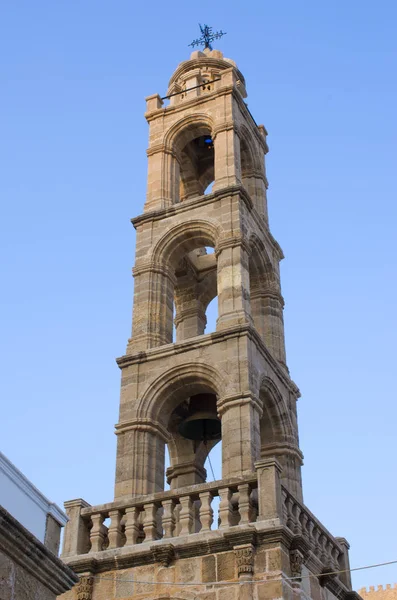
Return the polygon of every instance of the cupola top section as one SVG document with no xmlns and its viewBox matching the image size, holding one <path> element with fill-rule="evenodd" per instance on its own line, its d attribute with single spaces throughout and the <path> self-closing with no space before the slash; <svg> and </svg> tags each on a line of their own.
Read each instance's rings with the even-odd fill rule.
<svg viewBox="0 0 397 600">
<path fill-rule="evenodd" d="M 170 79 L 167 94 L 168 96 L 191 87 L 192 82 L 197 82 L 196 85 L 211 85 L 212 82 L 220 79 L 221 73 L 232 68 L 235 72 L 236 79 L 238 83 L 238 87 L 241 94 L 246 98 L 245 84 L 245 80 L 234 61 L 228 58 L 224 58 L 223 53 L 218 50 L 206 48 L 202 51 L 196 50 L 191 53 L 190 59 L 180 63 Z"/>
</svg>

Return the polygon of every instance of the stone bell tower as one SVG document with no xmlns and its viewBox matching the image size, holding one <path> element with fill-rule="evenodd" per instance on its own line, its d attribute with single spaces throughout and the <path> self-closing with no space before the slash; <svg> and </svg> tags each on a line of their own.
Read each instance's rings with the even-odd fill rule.
<svg viewBox="0 0 397 600">
<path fill-rule="evenodd" d="M 99 600 L 118 598 L 195 598 L 204 600 L 296 598 L 352 598 L 347 540 L 333 537 L 303 504 L 301 477 L 302 454 L 299 449 L 296 404 L 300 392 L 290 378 L 286 363 L 279 265 L 283 252 L 269 231 L 264 158 L 268 150 L 265 127 L 257 124 L 247 107 L 245 81 L 235 63 L 216 50 L 194 51 L 189 60 L 181 63 L 171 77 L 165 104 L 158 94 L 147 97 L 146 115 L 149 131 L 147 196 L 143 214 L 132 220 L 137 233 L 132 334 L 125 355 L 117 361 L 122 373 L 114 502 L 93 507 L 80 498 L 64 504 L 70 519 L 65 532 L 63 559 L 82 576 L 75 597 Z M 211 448 L 222 440 L 222 480 L 208 482 L 204 463 Z M 217 296 L 218 314 L 215 333 L 205 334 L 207 306 Z M 170 465 L 165 474 L 165 446 L 169 450 Z M 164 490 L 165 475 L 171 489 Z"/>
</svg>

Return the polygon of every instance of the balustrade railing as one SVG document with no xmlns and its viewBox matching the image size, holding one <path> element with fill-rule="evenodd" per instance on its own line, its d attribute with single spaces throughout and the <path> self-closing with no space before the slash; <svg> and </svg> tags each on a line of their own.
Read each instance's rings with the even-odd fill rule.
<svg viewBox="0 0 397 600">
<path fill-rule="evenodd" d="M 313 552 L 330 570 L 335 571 L 339 570 L 339 559 L 343 552 L 337 541 L 306 507 L 300 503 L 290 494 L 286 488 L 282 487 L 283 511 L 283 522 L 294 534 L 302 537 L 307 543 Z"/>
<path fill-rule="evenodd" d="M 245 478 L 235 483 L 216 481 L 209 484 L 200 484 L 185 488 L 181 491 L 166 491 L 139 498 L 134 498 L 124 503 L 120 501 L 105 505 L 81 508 L 80 516 L 86 539 L 84 546 L 85 551 L 90 553 L 167 538 L 180 537 L 219 528 L 224 529 L 235 525 L 253 522 L 257 519 L 257 495 L 254 491 L 257 487 L 257 480 L 254 473 L 251 477 Z M 217 523 L 214 523 L 214 500 L 220 498 Z"/>
<path fill-rule="evenodd" d="M 277 527 L 277 520 L 294 534 L 305 540 L 307 546 L 322 563 L 327 571 L 337 571 L 343 559 L 343 549 L 338 542 L 304 505 L 299 502 L 279 481 L 277 474 L 279 468 L 274 460 L 258 464 L 258 471 L 242 478 L 216 481 L 158 493 L 97 506 L 90 506 L 82 500 L 70 501 L 66 506 L 70 519 L 65 533 L 64 556 L 72 556 L 135 545 L 167 538 L 179 538 L 214 529 L 224 530 L 231 527 L 269 520 Z"/>
</svg>

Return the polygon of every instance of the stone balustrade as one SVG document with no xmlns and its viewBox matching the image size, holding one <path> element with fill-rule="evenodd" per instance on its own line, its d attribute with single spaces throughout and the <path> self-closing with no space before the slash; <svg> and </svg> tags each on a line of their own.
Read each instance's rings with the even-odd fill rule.
<svg viewBox="0 0 397 600">
<path fill-rule="evenodd" d="M 283 522 L 294 534 L 303 538 L 312 552 L 329 571 L 338 571 L 340 568 L 340 557 L 344 553 L 338 542 L 309 510 L 299 502 L 282 486 L 283 514 Z"/>
<path fill-rule="evenodd" d="M 78 521 L 78 534 L 72 537 L 80 542 L 69 547 L 66 539 L 63 556 L 99 552 L 104 550 L 123 547 L 166 538 L 172 538 L 185 536 L 214 529 L 223 529 L 238 525 L 244 525 L 255 521 L 257 517 L 257 479 L 255 473 L 235 482 L 223 480 L 186 487 L 181 490 L 172 490 L 134 498 L 128 501 L 119 501 L 98 506 L 90 506 L 85 503 L 78 506 L 79 500 L 64 504 L 71 522 L 67 525 L 76 530 L 76 518 Z M 215 497 L 219 499 L 217 503 L 217 523 L 214 523 L 214 510 L 213 506 Z"/>
<path fill-rule="evenodd" d="M 63 557 L 85 555 L 123 547 L 132 547 L 147 542 L 152 543 L 159 540 L 180 538 L 178 543 L 184 544 L 188 536 L 218 529 L 220 534 L 231 528 L 244 525 L 262 530 L 266 521 L 277 527 L 289 529 L 308 557 L 313 556 L 324 573 L 343 569 L 344 548 L 314 516 L 311 512 L 292 495 L 280 482 L 281 467 L 275 459 L 267 459 L 256 462 L 256 471 L 244 477 L 215 481 L 123 500 L 97 506 L 91 506 L 81 500 L 74 500 L 64 504 L 70 520 L 66 527 Z"/>
</svg>

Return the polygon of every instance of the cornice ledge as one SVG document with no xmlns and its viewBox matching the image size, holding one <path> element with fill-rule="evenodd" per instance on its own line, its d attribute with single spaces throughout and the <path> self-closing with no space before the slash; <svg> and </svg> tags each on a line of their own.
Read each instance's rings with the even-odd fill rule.
<svg viewBox="0 0 397 600">
<path fill-rule="evenodd" d="M 57 595 L 59 595 L 69 590 L 78 580 L 76 574 L 57 557 L 11 515 L 4 508 L 0 506 L 0 549 L 9 557 L 20 565 L 36 579 L 40 581 L 43 585 Z"/>
<path fill-rule="evenodd" d="M 203 195 L 193 199 L 177 203 L 167 207 L 146 212 L 136 217 L 131 218 L 131 222 L 135 228 L 140 225 L 149 221 L 155 221 L 176 215 L 192 209 L 197 205 L 203 206 L 228 196 L 240 194 L 240 195 L 247 206 L 252 209 L 253 205 L 252 201 L 250 197 L 242 184 L 228 186 L 212 192 L 211 194 Z"/>
<path fill-rule="evenodd" d="M 159 558 L 163 556 L 175 559 L 191 558 L 228 551 L 237 545 L 250 543 L 256 546 L 271 542 L 281 542 L 288 548 L 294 535 L 285 527 L 271 527 L 262 530 L 257 528 L 258 522 L 245 525 L 232 527 L 225 530 L 215 530 L 211 532 L 192 534 L 182 537 L 166 538 L 137 545 L 98 552 L 91 554 L 81 555 L 65 558 L 65 562 L 77 573 L 89 572 L 98 573 L 110 570 L 116 570 L 151 564 L 158 562 Z"/>
<path fill-rule="evenodd" d="M 233 92 L 239 93 L 233 84 L 223 85 L 218 87 L 212 91 L 208 92 L 204 95 L 200 96 L 194 96 L 190 99 L 184 99 L 184 101 L 179 104 L 168 105 L 160 108 L 156 108 L 155 110 L 146 112 L 144 114 L 145 120 L 149 123 L 157 118 L 166 114 L 184 112 L 191 107 L 197 104 L 201 105 L 210 101 L 217 97 L 229 94 L 233 94 Z"/>
<path fill-rule="evenodd" d="M 203 347 L 214 343 L 218 343 L 231 338 L 247 335 L 257 346 L 278 377 L 282 380 L 288 389 L 298 398 L 301 396 L 299 389 L 290 377 L 287 370 L 273 357 L 254 327 L 249 324 L 243 324 L 219 331 L 194 337 L 179 343 L 178 342 L 147 349 L 130 355 L 124 355 L 116 359 L 116 361 L 120 369 L 136 364 L 153 360 L 157 360 L 165 356 L 169 356 L 182 353 L 198 347 Z"/>
<path fill-rule="evenodd" d="M 119 368 L 124 368 L 133 364 L 145 362 L 152 360 L 156 360 L 165 356 L 169 356 L 182 353 L 198 347 L 203 347 L 215 343 L 219 343 L 225 340 L 236 337 L 236 338 L 247 335 L 249 325 L 238 325 L 215 332 L 194 337 L 183 341 L 150 348 L 130 355 L 128 354 L 116 359 Z"/>
<path fill-rule="evenodd" d="M 327 576 L 325 572 L 319 579 L 320 583 L 328 590 L 337 598 L 341 600 L 355 600 L 361 599 L 358 593 L 348 589 L 339 578 L 339 577 L 335 575 L 331 575 Z"/>
</svg>

